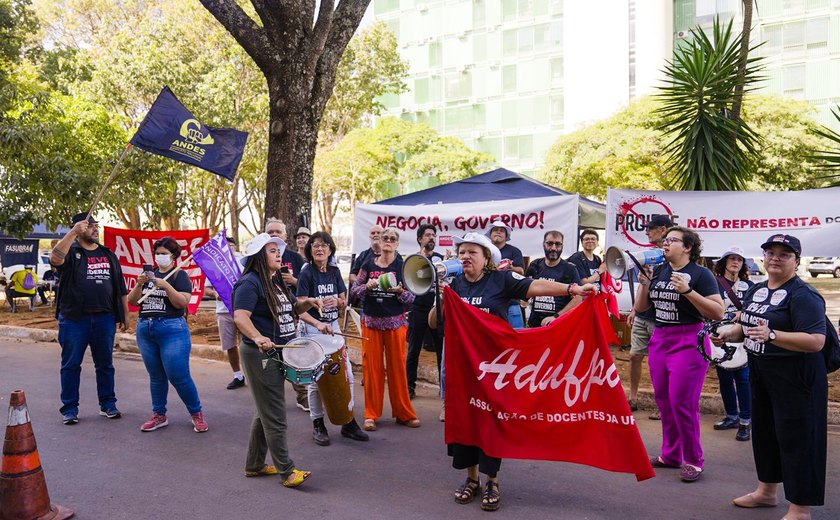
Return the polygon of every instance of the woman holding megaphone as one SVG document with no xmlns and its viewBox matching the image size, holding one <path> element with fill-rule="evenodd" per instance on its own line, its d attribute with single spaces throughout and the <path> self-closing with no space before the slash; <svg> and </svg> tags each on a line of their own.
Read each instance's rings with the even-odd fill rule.
<svg viewBox="0 0 840 520">
<path fill-rule="evenodd" d="M 399 245 L 399 235 L 395 228 L 387 228 L 381 232 L 381 252 L 379 256 L 369 258 L 362 266 L 351 292 L 352 296 L 362 301 L 363 368 L 365 405 L 365 418 L 363 429 L 367 431 L 377 430 L 376 421 L 382 415 L 384 395 L 385 375 L 387 369 L 389 398 L 393 414 L 398 424 L 416 428 L 421 425 L 410 399 L 407 382 L 406 361 L 407 353 L 406 342 L 408 325 L 405 313 L 407 306 L 413 302 L 415 295 L 403 287 L 402 260 L 397 253 Z"/>
<path fill-rule="evenodd" d="M 484 234 L 468 233 L 462 238 L 454 237 L 458 258 L 462 265 L 463 273 L 454 277 L 449 287 L 465 301 L 507 321 L 510 299 L 525 300 L 538 296 L 578 296 L 587 295 L 597 291 L 593 284 L 578 285 L 560 283 L 548 280 L 535 280 L 524 277 L 511 270 L 500 271 L 496 268 L 501 259 L 500 251 Z M 452 464 L 455 469 L 468 469 L 467 479 L 454 493 L 455 502 L 462 504 L 470 503 L 481 493 L 481 508 L 490 512 L 500 508 L 500 491 L 498 480 L 501 459 L 487 455 L 480 447 L 454 443 L 447 446 L 448 453 L 453 459 Z M 429 325 L 437 327 L 437 310 L 433 308 L 429 316 Z M 485 474 L 486 486 L 482 492 L 478 473 Z"/>
<path fill-rule="evenodd" d="M 665 263 L 654 268 L 646 267 L 639 277 L 639 286 L 634 307 L 637 312 L 644 312 L 652 306 L 655 314 L 655 329 L 649 344 L 649 363 L 656 401 L 661 414 L 663 437 L 661 454 L 650 461 L 655 468 L 681 468 L 680 478 L 685 482 L 697 481 L 703 472 L 704 462 L 700 434 L 700 395 L 709 365 L 696 348 L 697 336 L 703 325 L 703 320 L 721 320 L 725 309 L 712 271 L 697 264 L 702 250 L 700 236 L 693 231 L 682 227 L 672 227 L 662 241 Z"/>
</svg>

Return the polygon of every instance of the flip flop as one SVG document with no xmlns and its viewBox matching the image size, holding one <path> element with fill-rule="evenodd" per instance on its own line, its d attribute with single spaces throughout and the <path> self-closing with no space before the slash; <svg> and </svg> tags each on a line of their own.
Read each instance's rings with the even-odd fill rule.
<svg viewBox="0 0 840 520">
<path fill-rule="evenodd" d="M 766 502 L 758 500 L 754 497 L 754 493 L 749 493 L 740 497 L 733 499 L 733 504 L 738 507 L 745 508 L 761 508 L 776 507 L 779 503 Z"/>
<path fill-rule="evenodd" d="M 292 488 L 300 486 L 303 482 L 311 476 L 311 472 L 307 471 L 302 471 L 297 469 L 293 469 L 291 474 L 282 482 L 283 486 L 288 488 Z"/>
</svg>

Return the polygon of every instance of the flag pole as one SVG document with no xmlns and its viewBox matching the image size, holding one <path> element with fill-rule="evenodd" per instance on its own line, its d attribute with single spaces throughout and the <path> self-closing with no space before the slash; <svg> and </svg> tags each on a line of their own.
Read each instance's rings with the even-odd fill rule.
<svg viewBox="0 0 840 520">
<path fill-rule="evenodd" d="M 168 273 L 165 277 L 160 280 L 166 281 L 174 274 L 190 263 L 193 259 L 193 255 L 191 254 Z M 137 302 L 138 307 L 149 295 L 151 295 L 153 291 L 149 291 L 139 298 Z"/>
<path fill-rule="evenodd" d="M 133 147 L 132 144 L 129 143 L 121 154 L 105 184 L 100 190 L 96 196 L 86 217 L 85 220 L 88 220 L 103 196 L 105 191 L 114 179 L 121 164 Z"/>
</svg>

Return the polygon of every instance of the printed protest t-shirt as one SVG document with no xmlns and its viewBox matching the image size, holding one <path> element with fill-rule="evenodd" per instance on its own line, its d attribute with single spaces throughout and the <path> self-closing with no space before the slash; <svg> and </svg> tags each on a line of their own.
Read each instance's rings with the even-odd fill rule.
<svg viewBox="0 0 840 520">
<path fill-rule="evenodd" d="M 509 271 L 493 271 L 486 273 L 477 282 L 469 282 L 463 274 L 455 277 L 449 286 L 460 296 L 463 301 L 484 311 L 506 320 L 508 319 L 509 301 L 514 300 L 527 299 L 528 290 L 533 280 L 508 270 Z"/>
<path fill-rule="evenodd" d="M 83 248 L 76 248 L 72 252 L 81 252 L 82 273 L 81 286 L 84 294 L 85 312 L 113 312 L 114 298 L 112 282 L 113 271 L 109 258 L 101 246 L 93 251 L 89 251 Z"/>
<path fill-rule="evenodd" d="M 308 263 L 303 269 L 299 278 L 297 292 L 297 297 L 307 297 L 322 298 L 343 295 L 346 291 L 346 287 L 342 278 L 339 268 L 332 266 L 328 266 L 326 272 L 322 272 L 318 267 Z M 317 320 L 326 323 L 331 323 L 339 318 L 338 307 L 330 309 L 323 309 L 320 314 L 314 307 L 307 312 Z"/>
<path fill-rule="evenodd" d="M 142 290 L 143 296 L 150 292 L 152 293 L 140 304 L 139 318 L 165 317 L 180 317 L 186 314 L 188 308 L 178 309 L 173 306 L 165 290 L 161 287 L 157 287 L 150 281 Z M 192 293 L 192 285 L 189 277 L 186 272 L 180 270 L 167 280 L 177 292 Z M 154 271 L 155 278 L 164 278 L 168 272 L 162 274 L 157 268 Z"/>
<path fill-rule="evenodd" d="M 578 251 L 570 256 L 567 261 L 573 264 L 577 269 L 581 279 L 589 277 L 598 272 L 598 270 L 602 262 L 601 258 L 597 255 L 593 255 L 593 260 L 588 260 L 584 252 Z"/>
<path fill-rule="evenodd" d="M 744 304 L 744 296 L 749 289 L 754 283 L 748 280 L 738 280 L 734 283 L 728 280 L 726 281 L 731 284 L 732 290 L 737 298 Z M 730 299 L 729 294 L 722 282 L 718 280 L 719 285 L 725 308 L 725 314 L 730 316 L 739 310 L 733 301 Z"/>
<path fill-rule="evenodd" d="M 544 259 L 538 259 L 531 263 L 526 272 L 526 276 L 536 279 L 548 280 L 567 284 L 580 283 L 579 273 L 574 265 L 562 259 L 556 266 L 547 266 Z M 564 308 L 573 298 L 569 295 L 565 296 L 540 296 L 534 297 L 531 309 L 532 314 L 542 318 L 554 315 Z"/>
<path fill-rule="evenodd" d="M 654 312 L 654 318 L 658 326 L 678 325 L 703 322 L 703 318 L 699 311 L 689 302 L 685 295 L 678 294 L 671 281 L 672 269 L 668 262 L 655 268 L 649 295 Z M 693 262 L 689 262 L 686 266 L 676 272 L 690 275 L 689 287 L 704 297 L 719 293 L 718 284 L 711 271 Z"/>
<path fill-rule="evenodd" d="M 234 290 L 233 302 L 234 310 L 246 310 L 252 313 L 250 318 L 254 326 L 260 334 L 270 339 L 274 344 L 284 344 L 295 337 L 296 329 L 293 311 L 293 302 L 289 301 L 279 288 L 272 287 L 268 289 L 272 296 L 277 298 L 280 303 L 280 314 L 276 322 L 273 317 L 266 296 L 258 275 L 252 271 L 242 276 L 235 285 Z"/>
<path fill-rule="evenodd" d="M 740 320 L 746 334 L 746 327 L 753 327 L 767 320 L 769 328 L 775 331 L 800 332 L 825 334 L 825 307 L 824 300 L 802 280 L 795 276 L 777 289 L 769 289 L 767 281 L 756 284 L 748 290 L 743 299 L 744 306 Z M 791 351 L 777 346 L 770 342 L 761 342 L 745 337 L 744 346 L 748 352 L 755 355 L 780 357 L 801 355 L 805 353 Z"/>
<path fill-rule="evenodd" d="M 366 315 L 381 317 L 397 316 L 405 311 L 403 303 L 400 302 L 396 293 L 384 291 L 377 288 L 365 294 L 363 310 Z M 381 267 L 376 264 L 377 257 L 370 257 L 361 268 L 360 271 L 367 273 L 367 280 L 376 279 L 386 273 L 394 273 L 398 284 L 404 284 L 402 276 L 402 270 L 403 262 L 400 256 L 396 255 L 395 259 L 385 268 Z"/>
</svg>

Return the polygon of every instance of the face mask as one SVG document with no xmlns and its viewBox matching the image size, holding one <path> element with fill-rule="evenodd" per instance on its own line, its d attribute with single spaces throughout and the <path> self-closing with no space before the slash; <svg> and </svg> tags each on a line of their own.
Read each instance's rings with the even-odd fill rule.
<svg viewBox="0 0 840 520">
<path fill-rule="evenodd" d="M 167 254 L 155 254 L 155 261 L 160 268 L 165 268 L 172 264 L 172 260 L 171 255 Z"/>
</svg>

